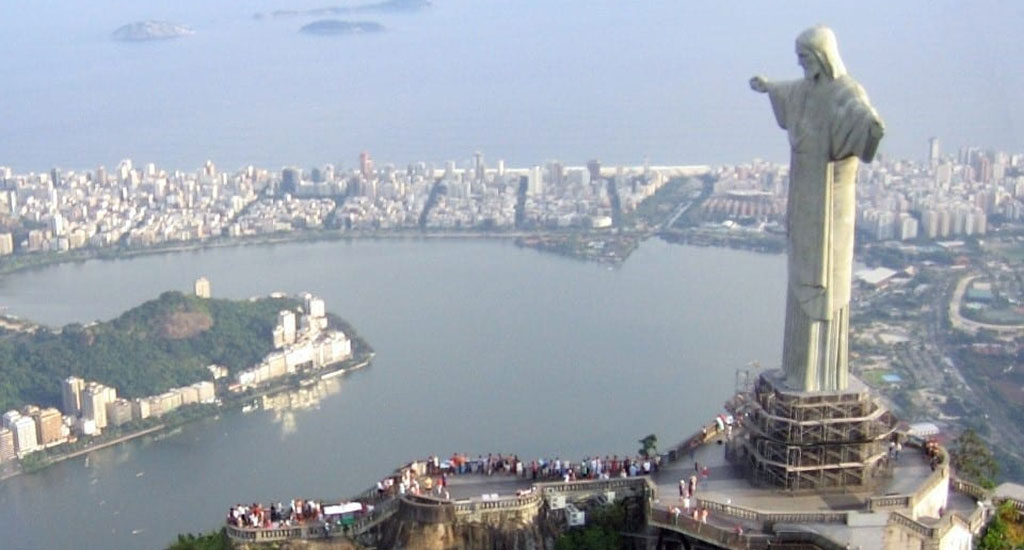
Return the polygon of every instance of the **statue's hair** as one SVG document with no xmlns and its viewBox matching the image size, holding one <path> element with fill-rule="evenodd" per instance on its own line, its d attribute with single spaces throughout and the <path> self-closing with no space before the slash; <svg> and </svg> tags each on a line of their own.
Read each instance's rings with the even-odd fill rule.
<svg viewBox="0 0 1024 550">
<path fill-rule="evenodd" d="M 813 53 L 818 60 L 827 76 L 833 80 L 846 74 L 846 69 L 839 54 L 836 37 L 832 30 L 822 24 L 803 31 L 796 39 L 797 48 L 804 48 Z"/>
</svg>

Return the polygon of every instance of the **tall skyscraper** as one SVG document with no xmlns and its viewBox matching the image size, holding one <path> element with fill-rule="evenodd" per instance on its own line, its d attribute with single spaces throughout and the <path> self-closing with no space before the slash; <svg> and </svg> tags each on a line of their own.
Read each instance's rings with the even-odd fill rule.
<svg viewBox="0 0 1024 550">
<path fill-rule="evenodd" d="M 482 152 L 478 151 L 474 153 L 474 177 L 475 181 L 483 181 L 485 173 L 484 157 Z"/>
<path fill-rule="evenodd" d="M 364 179 L 371 179 L 373 172 L 373 162 L 368 152 L 364 151 L 360 153 L 359 158 L 360 173 Z"/>
<path fill-rule="evenodd" d="M 279 312 L 278 323 L 282 330 L 282 339 L 284 344 L 290 344 L 295 342 L 297 326 L 295 313 L 287 309 Z"/>
<path fill-rule="evenodd" d="M 282 169 L 281 191 L 285 193 L 295 193 L 301 183 L 302 177 L 302 169 L 295 167 L 286 167 Z"/>
<path fill-rule="evenodd" d="M 554 160 L 549 162 L 547 166 L 548 172 L 548 182 L 555 186 L 561 186 L 565 180 L 565 173 L 564 166 L 561 161 Z"/>
<path fill-rule="evenodd" d="M 933 170 L 936 168 L 939 162 L 940 152 L 940 145 L 939 138 L 935 137 L 931 137 L 929 140 L 929 151 L 928 158 L 930 166 Z"/>
<path fill-rule="evenodd" d="M 72 376 L 65 379 L 62 383 L 62 399 L 63 411 L 66 415 L 73 416 L 77 416 L 81 415 L 82 409 L 81 395 L 85 385 L 84 380 L 80 378 Z"/>
<path fill-rule="evenodd" d="M 11 430 L 14 435 L 15 448 L 18 455 L 20 457 L 37 450 L 39 446 L 37 438 L 36 424 L 32 417 L 22 416 L 12 423 Z"/>
<path fill-rule="evenodd" d="M 82 393 L 82 418 L 94 421 L 96 428 L 101 429 L 107 427 L 106 404 L 112 402 L 116 399 L 116 392 L 114 388 L 108 387 L 98 383 L 90 382 L 85 388 Z"/>
<path fill-rule="evenodd" d="M 587 162 L 587 168 L 592 182 L 597 181 L 601 179 L 601 163 L 599 159 L 593 159 Z"/>
</svg>

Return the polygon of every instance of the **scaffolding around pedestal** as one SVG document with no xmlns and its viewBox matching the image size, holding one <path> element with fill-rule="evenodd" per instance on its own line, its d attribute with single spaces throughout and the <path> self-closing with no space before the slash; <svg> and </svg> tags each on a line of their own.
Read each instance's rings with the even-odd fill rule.
<svg viewBox="0 0 1024 550">
<path fill-rule="evenodd" d="M 761 374 L 754 387 L 742 419 L 745 435 L 731 455 L 748 464 L 750 478 L 755 484 L 771 486 L 788 491 L 859 490 L 872 488 L 887 471 L 889 444 L 893 437 L 896 422 L 889 410 L 871 395 L 870 389 L 854 377 L 850 376 L 850 388 L 842 391 L 806 392 L 789 388 L 781 370 L 772 370 Z"/>
</svg>

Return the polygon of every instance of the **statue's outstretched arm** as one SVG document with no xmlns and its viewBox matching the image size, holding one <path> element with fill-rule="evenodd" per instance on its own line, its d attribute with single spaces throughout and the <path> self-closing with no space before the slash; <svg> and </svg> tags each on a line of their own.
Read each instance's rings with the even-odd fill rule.
<svg viewBox="0 0 1024 550">
<path fill-rule="evenodd" d="M 759 93 L 767 93 L 771 87 L 772 83 L 764 77 L 760 76 L 753 76 L 749 82 L 751 89 Z"/>
</svg>

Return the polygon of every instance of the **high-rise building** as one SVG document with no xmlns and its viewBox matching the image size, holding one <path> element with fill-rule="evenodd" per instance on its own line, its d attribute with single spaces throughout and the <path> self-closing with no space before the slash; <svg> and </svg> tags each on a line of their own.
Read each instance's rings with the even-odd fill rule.
<svg viewBox="0 0 1024 550">
<path fill-rule="evenodd" d="M 133 416 L 132 411 L 132 402 L 124 398 L 119 398 L 106 404 L 106 417 L 109 424 L 115 427 L 118 427 L 132 420 Z"/>
<path fill-rule="evenodd" d="M 0 429 L 0 464 L 13 460 L 16 456 L 16 450 L 13 432 L 5 427 Z"/>
<path fill-rule="evenodd" d="M 325 304 L 324 300 L 310 294 L 305 294 L 305 308 L 308 315 L 314 318 L 320 318 L 326 316 Z"/>
<path fill-rule="evenodd" d="M 564 166 L 561 161 L 554 160 L 549 162 L 547 166 L 548 174 L 548 182 L 555 186 L 559 186 L 563 184 L 565 180 L 565 173 Z"/>
<path fill-rule="evenodd" d="M 143 420 L 150 417 L 150 402 L 148 398 L 146 399 L 136 398 L 132 400 L 131 408 L 132 406 L 132 419 L 137 421 L 139 420 Z"/>
<path fill-rule="evenodd" d="M 543 182 L 541 169 L 539 166 L 535 166 L 529 171 L 527 187 L 527 195 L 534 196 L 543 195 L 544 191 L 544 182 Z"/>
<path fill-rule="evenodd" d="M 359 156 L 359 165 L 360 173 L 364 179 L 370 179 L 373 173 L 373 162 L 368 151 L 362 151 Z"/>
<path fill-rule="evenodd" d="M 112 402 L 116 399 L 116 389 L 94 382 L 89 382 L 82 392 L 82 417 L 94 421 L 96 428 L 101 429 L 105 428 L 108 424 L 106 413 L 106 404 Z"/>
<path fill-rule="evenodd" d="M 14 423 L 21 415 L 20 411 L 14 410 L 9 410 L 3 414 L 2 419 L 2 426 L 5 428 L 12 429 Z"/>
<path fill-rule="evenodd" d="M 302 178 L 302 169 L 295 167 L 286 167 L 282 169 L 281 190 L 284 193 L 294 194 L 301 184 Z"/>
<path fill-rule="evenodd" d="M 474 153 L 474 177 L 475 181 L 484 181 L 485 172 L 484 157 L 482 152 L 478 151 Z"/>
<path fill-rule="evenodd" d="M 597 159 L 593 159 L 587 162 L 587 168 L 591 181 L 597 181 L 601 179 L 601 162 Z"/>
<path fill-rule="evenodd" d="M 295 313 L 289 310 L 283 310 L 279 312 L 278 323 L 282 330 L 283 344 L 289 344 L 294 342 L 296 338 L 296 332 L 297 326 Z"/>
<path fill-rule="evenodd" d="M 928 158 L 930 166 L 933 170 L 936 168 L 939 162 L 940 152 L 940 143 L 938 137 L 931 137 L 929 140 L 929 151 Z"/>
<path fill-rule="evenodd" d="M 63 425 L 61 413 L 56 408 L 50 408 L 38 410 L 31 414 L 35 422 L 37 441 L 40 446 L 47 446 L 60 441 L 63 439 Z"/>
<path fill-rule="evenodd" d="M 38 449 L 37 431 L 35 422 L 31 417 L 25 416 L 21 416 L 12 423 L 11 430 L 14 435 L 14 440 L 16 452 L 20 458 Z"/>
<path fill-rule="evenodd" d="M 72 376 L 65 379 L 62 383 L 62 403 L 64 413 L 70 416 L 77 416 L 81 415 L 82 409 L 81 404 L 81 393 L 85 386 L 84 380 L 80 378 Z"/>
<path fill-rule="evenodd" d="M 211 297 L 211 282 L 205 277 L 199 277 L 194 284 L 194 292 L 196 297 L 208 299 Z"/>
<path fill-rule="evenodd" d="M 14 249 L 13 236 L 9 231 L 4 233 L 0 233 L 0 256 L 4 255 L 8 255 L 12 254 Z"/>
</svg>

